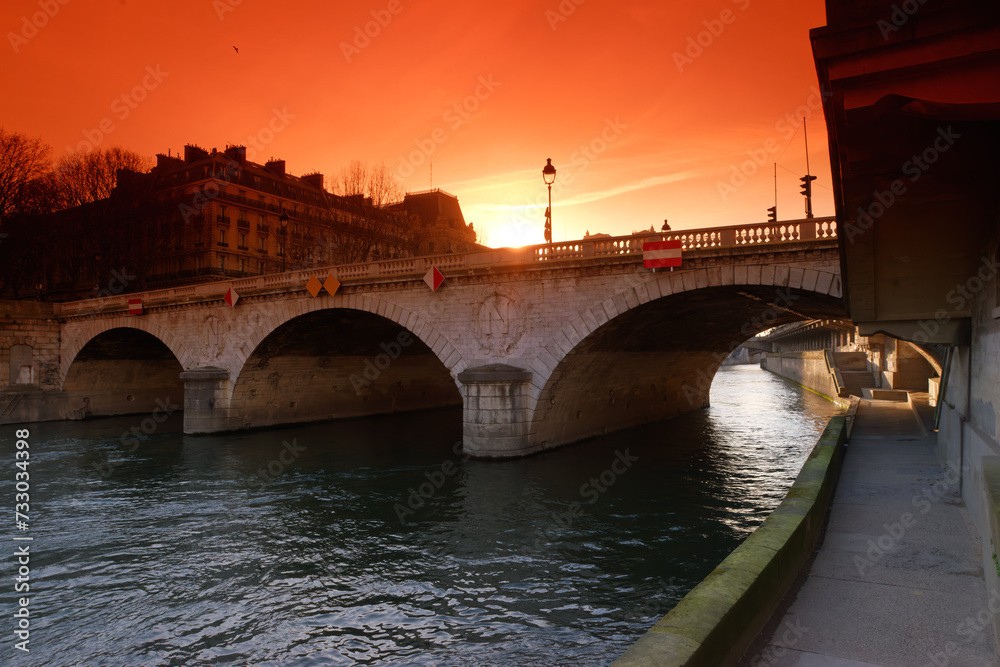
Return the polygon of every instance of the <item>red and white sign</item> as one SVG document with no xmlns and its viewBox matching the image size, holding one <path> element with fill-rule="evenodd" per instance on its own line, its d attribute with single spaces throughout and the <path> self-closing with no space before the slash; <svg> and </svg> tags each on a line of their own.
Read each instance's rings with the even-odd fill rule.
<svg viewBox="0 0 1000 667">
<path fill-rule="evenodd" d="M 669 240 L 667 241 L 647 242 L 643 244 L 643 268 L 680 267 L 682 262 L 682 240 Z"/>
<path fill-rule="evenodd" d="M 445 279 L 444 275 L 440 271 L 436 266 L 432 266 L 430 270 L 424 275 L 424 281 L 434 292 L 438 289 Z"/>
<path fill-rule="evenodd" d="M 134 315 L 139 315 L 143 313 L 143 308 L 142 301 L 141 297 L 129 297 L 128 300 L 129 314 Z"/>
<path fill-rule="evenodd" d="M 227 291 L 224 297 L 225 302 L 232 307 L 234 307 L 239 298 L 238 294 L 231 286 Z"/>
</svg>

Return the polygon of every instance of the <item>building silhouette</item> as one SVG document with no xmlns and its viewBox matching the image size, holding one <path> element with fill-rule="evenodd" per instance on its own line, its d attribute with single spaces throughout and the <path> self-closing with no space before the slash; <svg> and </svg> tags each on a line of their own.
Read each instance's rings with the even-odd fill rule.
<svg viewBox="0 0 1000 667">
<path fill-rule="evenodd" d="M 477 249 L 473 225 L 466 224 L 457 197 L 439 190 L 407 194 L 402 202 L 377 207 L 363 195 L 340 196 L 326 191 L 323 173 L 290 175 L 283 160 L 270 160 L 261 165 L 247 159 L 245 146 L 229 146 L 222 151 L 187 144 L 182 155 L 157 154 L 155 166 L 146 173 L 119 171 L 117 187 L 109 198 L 54 213 L 44 222 L 50 246 L 58 248 L 37 291 L 47 299 L 83 298 L 96 295 L 112 268 L 129 277 L 127 291 L 317 267 Z"/>
<path fill-rule="evenodd" d="M 450 252 L 466 252 L 482 248 L 476 242 L 476 234 L 472 223 L 466 224 L 457 197 L 440 189 L 406 193 L 403 202 L 389 206 L 389 210 L 407 217 L 414 235 L 417 255 L 429 255 Z"/>
</svg>

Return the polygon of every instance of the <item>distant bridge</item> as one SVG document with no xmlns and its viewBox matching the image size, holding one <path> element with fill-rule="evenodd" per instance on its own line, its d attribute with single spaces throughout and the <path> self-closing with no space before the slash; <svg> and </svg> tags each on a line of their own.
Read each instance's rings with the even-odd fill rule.
<svg viewBox="0 0 1000 667">
<path fill-rule="evenodd" d="M 168 401 L 183 406 L 185 433 L 204 433 L 462 404 L 465 450 L 483 457 L 519 456 L 706 406 L 712 378 L 729 351 L 759 331 L 794 320 L 844 317 L 836 227 L 832 218 L 806 220 L 585 240 L 464 254 L 448 254 L 288 272 L 60 304 L 6 302 L 13 315 L 0 323 L 0 343 L 11 372 L 0 403 L 9 407 L 0 424 L 96 414 L 145 413 Z M 671 238 L 683 241 L 684 266 L 672 271 L 643 269 L 642 242 Z M 334 295 L 306 291 L 312 277 L 341 283 Z M 447 278 L 435 292 L 422 279 L 433 265 Z M 128 315 L 128 296 L 143 301 L 142 315 Z M 222 299 L 230 287 L 241 297 L 233 308 Z"/>
</svg>

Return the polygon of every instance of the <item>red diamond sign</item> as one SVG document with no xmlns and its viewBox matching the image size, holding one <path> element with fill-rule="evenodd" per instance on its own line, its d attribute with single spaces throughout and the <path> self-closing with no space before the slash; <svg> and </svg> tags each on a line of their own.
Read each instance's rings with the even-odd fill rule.
<svg viewBox="0 0 1000 667">
<path fill-rule="evenodd" d="M 445 279 L 444 275 L 440 271 L 436 266 L 432 266 L 430 270 L 424 275 L 424 281 L 434 292 L 438 289 Z"/>
<path fill-rule="evenodd" d="M 667 240 L 669 241 L 647 242 L 643 244 L 643 268 L 680 267 L 682 262 L 682 240 Z"/>
<path fill-rule="evenodd" d="M 239 298 L 238 293 L 234 289 L 230 287 L 227 291 L 224 297 L 225 302 L 232 307 L 234 307 Z"/>
<path fill-rule="evenodd" d="M 128 300 L 129 314 L 134 315 L 139 315 L 143 313 L 143 305 L 141 297 L 129 297 Z"/>
</svg>

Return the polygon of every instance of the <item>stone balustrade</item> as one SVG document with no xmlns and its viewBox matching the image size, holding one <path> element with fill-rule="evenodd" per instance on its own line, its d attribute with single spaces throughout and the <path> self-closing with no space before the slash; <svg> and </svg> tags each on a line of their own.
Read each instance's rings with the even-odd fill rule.
<svg viewBox="0 0 1000 667">
<path fill-rule="evenodd" d="M 434 265 L 442 271 L 594 258 L 641 256 L 643 244 L 650 241 L 680 240 L 684 251 L 836 239 L 836 220 L 830 217 L 804 220 L 729 226 L 669 232 L 654 232 L 616 237 L 606 237 L 466 253 L 451 253 L 431 256 L 384 260 L 354 264 L 328 266 L 205 283 L 141 293 L 143 303 L 149 306 L 157 303 L 220 298 L 231 287 L 239 293 L 254 292 L 293 287 L 300 288 L 314 275 L 322 277 L 332 273 L 341 283 L 361 282 L 391 278 L 420 278 Z M 56 315 L 66 317 L 127 309 L 128 295 L 106 297 L 56 304 Z"/>
</svg>

